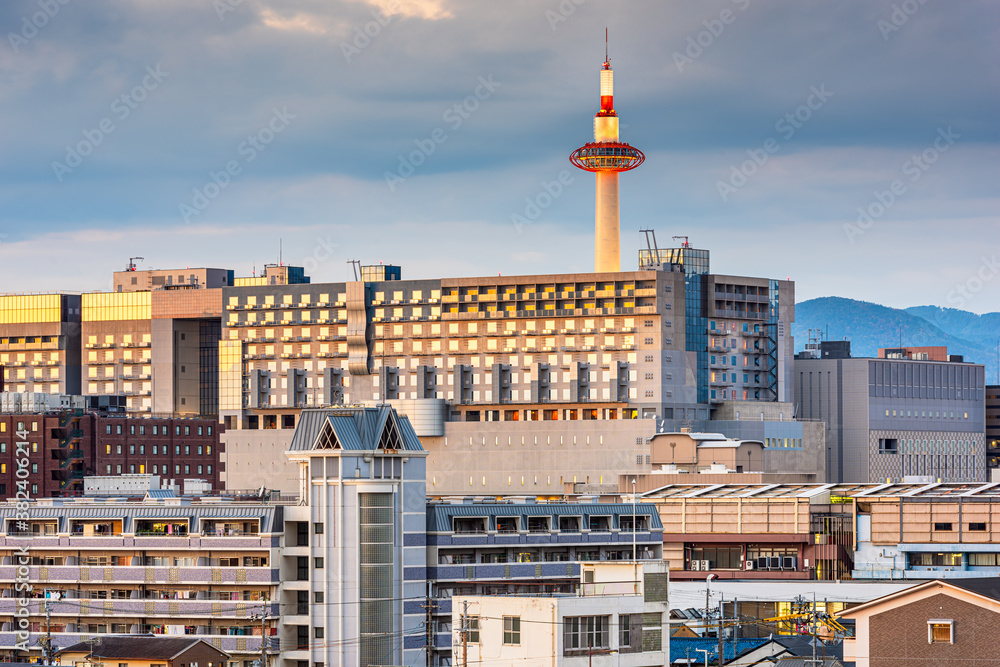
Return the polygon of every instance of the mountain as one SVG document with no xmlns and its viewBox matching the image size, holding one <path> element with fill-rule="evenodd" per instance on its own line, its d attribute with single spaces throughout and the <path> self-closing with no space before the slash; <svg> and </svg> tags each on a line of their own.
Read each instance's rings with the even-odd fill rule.
<svg viewBox="0 0 1000 667">
<path fill-rule="evenodd" d="M 988 384 L 996 382 L 997 372 L 996 350 L 1000 331 L 1000 313 L 977 314 L 965 311 L 929 306 L 919 306 L 906 309 L 895 309 L 873 303 L 837 297 L 824 297 L 796 303 L 796 320 L 792 328 L 797 351 L 801 351 L 808 340 L 808 329 L 821 329 L 824 340 L 838 340 L 846 338 L 852 342 L 852 356 L 877 356 L 878 348 L 905 346 L 947 346 L 950 354 L 962 355 L 966 361 L 986 364 Z"/>
</svg>

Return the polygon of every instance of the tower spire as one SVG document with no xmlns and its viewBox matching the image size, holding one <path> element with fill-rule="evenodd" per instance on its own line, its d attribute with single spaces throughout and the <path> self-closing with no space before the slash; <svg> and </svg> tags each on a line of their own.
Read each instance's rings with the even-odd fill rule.
<svg viewBox="0 0 1000 667">
<path fill-rule="evenodd" d="M 635 169 L 646 159 L 641 151 L 619 140 L 619 118 L 614 108 L 613 89 L 613 72 L 608 61 L 608 31 L 606 27 L 606 59 L 602 66 L 600 74 L 600 109 L 594 117 L 594 141 L 586 144 L 569 155 L 571 163 L 578 168 L 596 173 L 595 226 L 595 271 L 600 272 L 620 272 L 620 233 L 618 176 L 620 172 Z"/>
</svg>

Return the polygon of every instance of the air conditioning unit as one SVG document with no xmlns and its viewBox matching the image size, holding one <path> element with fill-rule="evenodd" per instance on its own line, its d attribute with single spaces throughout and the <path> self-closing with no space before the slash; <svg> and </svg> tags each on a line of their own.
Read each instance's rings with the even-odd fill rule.
<svg viewBox="0 0 1000 667">
<path fill-rule="evenodd" d="M 778 570 L 776 569 L 781 569 L 781 557 L 768 557 L 768 568 Z"/>
<path fill-rule="evenodd" d="M 768 557 L 760 557 L 756 559 L 756 569 L 761 570 L 768 569 Z"/>
<path fill-rule="evenodd" d="M 796 570 L 797 562 L 797 557 L 789 557 L 785 556 L 787 557 L 782 557 L 782 569 L 791 570 Z"/>
<path fill-rule="evenodd" d="M 754 570 L 754 566 L 755 564 L 753 560 L 751 559 L 752 560 L 747 560 L 745 563 L 745 570 L 750 571 Z"/>
<path fill-rule="evenodd" d="M 711 561 L 707 560 L 702 560 L 701 563 L 701 567 L 702 571 L 707 571 L 711 570 Z"/>
<path fill-rule="evenodd" d="M 703 561 L 697 560 L 691 560 L 690 563 L 690 569 L 693 571 L 700 571 L 701 569 L 701 562 Z"/>
</svg>

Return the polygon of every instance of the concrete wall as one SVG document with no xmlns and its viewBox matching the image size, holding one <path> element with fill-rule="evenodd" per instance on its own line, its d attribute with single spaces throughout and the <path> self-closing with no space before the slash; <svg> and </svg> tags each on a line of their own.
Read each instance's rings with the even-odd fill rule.
<svg viewBox="0 0 1000 667">
<path fill-rule="evenodd" d="M 240 430 L 228 430 L 221 435 L 221 442 L 225 444 L 222 456 L 225 471 L 224 484 L 226 489 L 256 489 L 263 485 L 269 489 L 279 489 L 284 494 L 299 494 L 298 464 L 288 461 L 285 454 L 289 447 L 294 433 L 294 429 Z"/>
</svg>

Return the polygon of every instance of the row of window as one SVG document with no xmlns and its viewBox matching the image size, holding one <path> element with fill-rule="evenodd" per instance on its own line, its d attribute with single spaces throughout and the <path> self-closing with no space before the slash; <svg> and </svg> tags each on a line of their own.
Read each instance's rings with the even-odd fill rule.
<svg viewBox="0 0 1000 667">
<path fill-rule="evenodd" d="M 563 620 L 563 652 L 587 651 L 593 649 L 610 649 L 611 615 L 566 617 Z M 623 614 L 618 616 L 619 648 L 629 648 L 633 646 L 633 639 L 638 639 L 639 630 L 637 618 L 632 615 Z M 462 616 L 458 637 L 465 642 L 476 644 L 481 642 L 481 628 L 479 615 Z M 519 616 L 503 616 L 503 645 L 521 645 L 521 620 Z"/>
<path fill-rule="evenodd" d="M 123 424 L 106 424 L 106 434 L 110 435 L 112 434 L 123 435 Z M 138 425 L 138 435 L 146 435 L 146 424 L 129 424 L 129 430 L 131 435 L 136 435 Z M 152 435 L 169 435 L 168 425 L 154 425 L 152 427 Z M 211 436 L 214 428 L 210 425 L 207 426 L 199 425 L 196 430 L 198 436 L 206 435 Z M 183 435 L 188 436 L 192 434 L 190 425 L 183 425 Z M 182 435 L 182 429 L 181 425 L 175 425 L 175 435 Z"/>
<path fill-rule="evenodd" d="M 128 474 L 146 474 L 146 464 L 128 464 Z M 170 474 L 170 466 L 166 464 L 161 465 L 157 464 L 152 464 L 151 469 L 151 474 Z M 196 465 L 196 474 L 200 474 L 213 475 L 213 465 Z M 114 474 L 122 475 L 124 471 L 122 463 L 114 465 Z M 183 474 L 187 475 L 191 474 L 192 468 L 191 464 L 183 464 Z M 174 475 L 180 475 L 182 466 L 179 464 L 174 464 Z M 106 464 L 106 475 L 112 475 L 112 464 Z"/>
<path fill-rule="evenodd" d="M 192 449 L 191 445 L 174 445 L 174 455 L 181 455 L 183 446 L 183 455 L 192 455 Z M 195 449 L 197 455 L 212 455 L 212 445 L 198 445 Z M 155 444 L 152 447 L 152 455 L 157 455 L 161 454 L 161 450 L 159 445 Z M 119 455 L 123 454 L 123 445 L 119 444 L 114 446 L 115 450 L 114 453 Z M 134 443 L 129 446 L 129 454 L 134 456 L 137 452 L 137 447 Z M 138 447 L 138 454 L 143 455 L 147 452 L 145 444 L 140 444 Z M 162 445 L 162 451 L 162 455 L 169 455 L 169 449 L 167 445 Z M 106 447 L 106 454 L 111 455 L 113 446 L 109 444 Z M 33 451 L 37 451 L 36 447 Z"/>
</svg>

